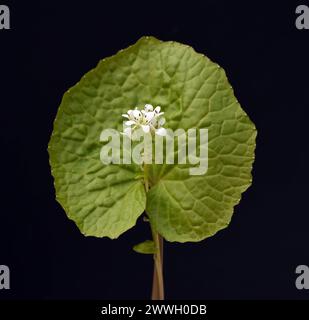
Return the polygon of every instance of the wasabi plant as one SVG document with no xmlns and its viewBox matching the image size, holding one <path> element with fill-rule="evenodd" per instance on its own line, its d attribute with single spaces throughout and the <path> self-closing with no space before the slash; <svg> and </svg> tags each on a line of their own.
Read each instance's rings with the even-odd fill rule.
<svg viewBox="0 0 309 320">
<path fill-rule="evenodd" d="M 154 267 L 152 299 L 164 299 L 163 270 L 163 239 L 172 242 L 197 242 L 211 236 L 229 224 L 236 204 L 240 201 L 241 195 L 251 184 L 251 173 L 254 156 L 256 133 L 255 127 L 236 99 L 223 69 L 203 55 L 196 53 L 191 47 L 174 42 L 163 42 L 151 37 L 143 37 L 135 44 L 111 57 L 104 59 L 64 95 L 55 120 L 53 132 L 48 146 L 51 168 L 54 179 L 57 199 L 71 219 L 75 222 L 82 233 L 87 236 L 116 238 L 135 225 L 138 218 L 144 214 L 143 220 L 150 226 L 151 238 L 134 246 L 136 252 L 154 255 Z"/>
</svg>

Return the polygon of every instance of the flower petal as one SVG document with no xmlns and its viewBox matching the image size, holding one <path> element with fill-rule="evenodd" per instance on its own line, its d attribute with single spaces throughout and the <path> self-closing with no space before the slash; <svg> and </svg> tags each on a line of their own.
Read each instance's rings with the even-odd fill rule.
<svg viewBox="0 0 309 320">
<path fill-rule="evenodd" d="M 137 120 L 139 120 L 142 115 L 140 111 L 138 110 L 133 110 L 132 113 L 133 117 Z"/>
<path fill-rule="evenodd" d="M 158 135 L 161 136 L 166 136 L 167 134 L 167 132 L 165 128 L 162 127 L 158 129 L 154 132 Z"/>
<path fill-rule="evenodd" d="M 161 108 L 162 107 L 158 106 L 153 110 L 157 113 L 159 113 L 161 109 Z"/>
<path fill-rule="evenodd" d="M 148 125 L 143 125 L 141 126 L 143 130 L 145 133 L 149 133 L 150 129 L 150 126 Z"/>
<path fill-rule="evenodd" d="M 128 120 L 130 121 L 127 121 L 126 120 L 125 125 L 130 126 L 134 124 L 136 124 L 136 122 L 132 120 Z"/>
<path fill-rule="evenodd" d="M 153 112 L 147 112 L 145 115 L 145 119 L 149 122 L 155 117 L 155 113 Z"/>
<path fill-rule="evenodd" d="M 144 108 L 146 112 L 153 111 L 153 106 L 150 104 L 146 104 Z"/>
</svg>

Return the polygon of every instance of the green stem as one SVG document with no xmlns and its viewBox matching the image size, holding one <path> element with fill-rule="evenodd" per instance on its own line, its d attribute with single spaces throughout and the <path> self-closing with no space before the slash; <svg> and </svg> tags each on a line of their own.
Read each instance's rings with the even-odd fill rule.
<svg viewBox="0 0 309 320">
<path fill-rule="evenodd" d="M 156 232 L 152 229 L 153 239 L 155 243 L 156 251 L 154 255 L 154 268 L 153 281 L 152 296 L 152 300 L 164 300 L 164 290 L 163 269 L 163 238 Z"/>
<path fill-rule="evenodd" d="M 154 243 L 155 244 L 156 252 L 153 256 L 154 260 L 153 286 L 152 287 L 152 300 L 164 300 L 164 290 L 163 267 L 163 238 L 155 231 L 153 227 L 150 222 L 151 231 Z M 148 171 L 148 167 L 145 163 L 144 166 L 144 179 L 145 191 L 148 192 L 149 190 Z"/>
</svg>

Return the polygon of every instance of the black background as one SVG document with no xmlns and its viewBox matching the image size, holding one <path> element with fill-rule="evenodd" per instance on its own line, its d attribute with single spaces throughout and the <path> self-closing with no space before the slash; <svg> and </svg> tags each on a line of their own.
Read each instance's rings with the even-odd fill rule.
<svg viewBox="0 0 309 320">
<path fill-rule="evenodd" d="M 309 30 L 297 30 L 295 26 L 295 7 L 300 4 L 309 5 L 309 1 L 179 1 L 160 1 L 84 1 L 79 3 L 75 1 L 0 1 L 11 9 L 11 30 L 0 30 L 0 137 L 1 149 L 0 264 L 8 265 L 11 270 L 11 290 L 0 290 L 0 298 L 21 299 L 27 298 L 52 299 L 149 299 L 152 276 L 152 257 L 132 252 L 131 247 L 149 236 L 149 231 L 142 221 L 117 240 L 85 238 L 55 200 L 53 183 L 48 162 L 47 146 L 52 129 L 53 121 L 64 92 L 102 59 L 135 42 L 143 35 L 153 35 L 162 40 L 175 40 L 192 46 L 218 63 L 224 68 L 242 106 L 257 126 L 258 134 L 253 184 L 244 195 L 228 228 L 202 242 L 185 244 L 167 243 L 165 247 L 165 268 L 166 298 L 174 299 L 309 299 L 309 291 L 295 289 L 295 267 L 300 264 L 309 264 L 309 229 L 307 160 L 308 156 L 308 134 Z"/>
</svg>

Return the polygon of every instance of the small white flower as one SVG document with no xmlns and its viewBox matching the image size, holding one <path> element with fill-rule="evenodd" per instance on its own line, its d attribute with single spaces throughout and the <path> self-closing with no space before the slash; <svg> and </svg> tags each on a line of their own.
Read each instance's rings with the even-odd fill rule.
<svg viewBox="0 0 309 320">
<path fill-rule="evenodd" d="M 145 112 L 153 111 L 153 106 L 149 104 L 146 104 L 144 108 L 145 110 Z"/>
<path fill-rule="evenodd" d="M 151 112 L 145 112 L 144 117 L 147 122 L 147 123 L 151 123 L 151 122 L 155 117 L 155 112 L 149 111 Z"/>
<path fill-rule="evenodd" d="M 152 105 L 146 104 L 143 111 L 136 108 L 133 110 L 128 110 L 127 114 L 121 114 L 124 118 L 128 119 L 125 123 L 126 128 L 124 130 L 123 134 L 128 136 L 128 137 L 132 138 L 132 134 L 134 130 L 140 128 L 146 133 L 157 134 L 161 136 L 166 136 L 166 130 L 161 126 L 165 124 L 165 120 L 162 116 L 165 112 L 160 112 L 162 107 L 158 106 L 154 109 Z"/>
</svg>

